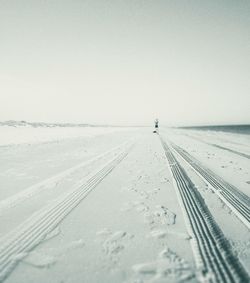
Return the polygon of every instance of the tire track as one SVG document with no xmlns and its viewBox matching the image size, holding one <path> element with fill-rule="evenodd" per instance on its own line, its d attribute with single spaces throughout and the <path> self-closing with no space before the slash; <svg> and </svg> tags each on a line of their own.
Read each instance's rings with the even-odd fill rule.
<svg viewBox="0 0 250 283">
<path fill-rule="evenodd" d="M 1 201 L 0 202 L 0 215 L 1 215 L 7 210 L 16 206 L 27 199 L 32 197 L 33 196 L 46 189 L 47 189 L 46 186 L 53 183 L 58 182 L 75 172 L 79 169 L 83 168 L 100 159 L 124 147 L 127 142 L 124 143 L 90 159 L 70 168 L 38 183 L 27 188 L 21 191 L 21 192 L 9 197 L 8 198 Z"/>
<path fill-rule="evenodd" d="M 164 140 L 160 137 L 169 165 L 173 178 L 178 198 L 183 211 L 188 231 L 192 237 L 191 242 L 192 248 L 194 255 L 198 272 L 197 277 L 200 282 L 213 283 L 224 283 L 249 282 L 249 276 L 237 258 L 233 253 L 231 248 L 227 240 L 214 220 L 203 199 L 184 170 L 180 165 L 169 147 Z"/>
<path fill-rule="evenodd" d="M 108 175 L 127 155 L 132 145 L 132 144 L 127 146 L 101 168 L 97 170 L 89 177 L 84 180 L 81 185 L 76 186 L 72 191 L 57 199 L 55 203 L 41 210 L 0 240 L 0 282 L 3 282 L 16 266 L 20 260 L 28 254 L 28 252 L 42 242 L 46 237 L 73 209 L 77 207 L 84 198 Z"/>
<path fill-rule="evenodd" d="M 234 150 L 230 148 L 218 145 L 219 144 L 211 143 L 207 142 L 197 137 L 193 136 L 189 134 L 184 134 L 187 136 L 191 138 L 199 141 L 208 145 L 224 150 L 235 154 L 245 158 L 250 159 L 250 155 L 242 152 L 240 152 L 236 150 Z"/>
<path fill-rule="evenodd" d="M 250 155 L 234 150 L 229 148 L 225 147 L 212 143 L 207 143 L 210 145 L 223 150 L 233 153 L 246 158 L 249 159 L 250 159 Z"/>
<path fill-rule="evenodd" d="M 186 151 L 180 147 L 172 143 L 171 145 L 174 149 L 184 160 L 188 165 L 192 167 L 195 171 L 206 183 L 210 185 L 211 188 L 218 196 L 234 213 L 240 220 L 240 221 L 244 223 L 249 230 L 250 228 L 250 198 L 242 192 L 232 185 L 228 183 L 203 165 Z"/>
</svg>

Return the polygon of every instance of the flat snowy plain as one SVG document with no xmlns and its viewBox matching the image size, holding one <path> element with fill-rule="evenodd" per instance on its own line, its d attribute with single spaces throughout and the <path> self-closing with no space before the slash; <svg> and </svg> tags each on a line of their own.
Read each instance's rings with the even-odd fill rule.
<svg viewBox="0 0 250 283">
<path fill-rule="evenodd" d="M 161 129 L 160 135 L 153 134 L 151 128 L 35 128 L 0 126 L 0 228 L 0 282 L 13 283 L 105 283 L 218 282 L 249 282 L 250 264 L 250 135 L 232 133 L 209 130 L 205 131 L 190 129 Z"/>
</svg>

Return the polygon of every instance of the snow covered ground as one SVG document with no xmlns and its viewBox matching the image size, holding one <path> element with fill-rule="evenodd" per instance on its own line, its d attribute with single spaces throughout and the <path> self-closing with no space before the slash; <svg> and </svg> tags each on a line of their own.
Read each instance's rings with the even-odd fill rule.
<svg viewBox="0 0 250 283">
<path fill-rule="evenodd" d="M 122 131 L 127 128 L 109 127 L 93 127 L 89 126 L 83 127 L 35 127 L 26 126 L 22 127 L 4 126 L 0 126 L 0 146 L 6 145 L 17 144 L 25 144 L 23 143 L 29 144 L 34 143 L 49 142 L 72 138 L 83 137 L 93 137 L 104 134 L 111 133 L 115 131 Z"/>
<path fill-rule="evenodd" d="M 14 127 L 1 126 L 0 131 L 0 227 L 0 282 L 17 283 L 63 283 L 73 282 L 106 283 L 216 282 L 248 282 L 250 270 L 250 192 L 250 164 L 249 155 L 250 135 L 211 131 L 198 131 L 191 129 L 161 129 L 160 135 L 153 134 L 151 128 L 50 128 Z"/>
</svg>

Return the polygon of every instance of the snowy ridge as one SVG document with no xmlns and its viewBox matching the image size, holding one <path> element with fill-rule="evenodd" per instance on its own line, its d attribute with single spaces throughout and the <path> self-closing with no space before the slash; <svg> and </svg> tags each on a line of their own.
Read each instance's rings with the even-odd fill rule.
<svg viewBox="0 0 250 283">
<path fill-rule="evenodd" d="M 58 225 L 102 180 L 126 157 L 133 144 L 129 143 L 114 157 L 103 166 L 97 170 L 86 179 L 82 181 L 82 184 L 75 187 L 72 191 L 57 199 L 57 201 L 47 207 L 42 209 L 0 240 L 1 244 L 0 253 L 0 281 L 3 282 L 18 263 L 23 258 L 36 246 L 45 239 L 48 234 L 55 229 Z"/>
<path fill-rule="evenodd" d="M 23 201 L 42 191 L 43 190 L 47 189 L 49 185 L 54 184 L 65 178 L 77 170 L 86 166 L 108 155 L 109 154 L 115 153 L 115 151 L 119 150 L 125 146 L 128 142 L 126 142 L 119 145 L 99 155 L 77 165 L 51 177 L 36 184 L 31 186 L 16 194 L 4 200 L 0 201 L 0 215 L 4 213 L 4 211 L 13 207 L 17 205 Z"/>
<path fill-rule="evenodd" d="M 185 217 L 186 217 L 187 227 L 192 238 L 192 247 L 199 273 L 198 278 L 200 282 L 218 283 L 249 282 L 249 276 L 237 258 L 233 253 L 231 247 L 211 215 L 204 201 L 186 173 L 176 159 L 166 142 L 161 137 L 161 140 L 166 156 L 168 160 L 174 183 Z"/>
<path fill-rule="evenodd" d="M 48 128 L 57 127 L 94 127 L 94 125 L 86 124 L 65 123 L 54 123 L 36 122 L 18 121 L 13 120 L 10 120 L 6 121 L 0 122 L 0 126 L 4 126 L 19 127 L 36 127 L 34 128 L 41 127 L 50 127 Z"/>
<path fill-rule="evenodd" d="M 78 123 L 55 123 L 37 122 L 33 122 L 23 121 L 9 120 L 7 121 L 0 121 L 0 126 L 20 127 L 26 127 L 41 128 L 45 128 L 64 127 L 127 127 L 127 126 L 123 126 L 119 125 L 119 126 L 114 125 L 102 124 L 98 124 Z M 135 127 L 133 126 L 128 126 L 130 127 Z"/>
</svg>

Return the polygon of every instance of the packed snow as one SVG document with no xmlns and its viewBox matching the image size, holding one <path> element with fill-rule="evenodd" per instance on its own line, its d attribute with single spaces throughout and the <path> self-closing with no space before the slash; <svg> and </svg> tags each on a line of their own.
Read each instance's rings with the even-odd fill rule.
<svg viewBox="0 0 250 283">
<path fill-rule="evenodd" d="M 22 144 L 26 143 L 26 144 L 46 142 L 55 142 L 64 139 L 76 138 L 81 137 L 94 137 L 105 134 L 124 130 L 127 128 L 111 127 L 93 127 L 89 126 L 83 127 L 42 127 L 20 126 L 14 126 L 4 125 L 0 127 L 0 146 L 6 146 L 16 144 L 14 145 Z"/>
<path fill-rule="evenodd" d="M 42 127 L 2 125 L 0 129 L 0 180 L 1 184 L 0 199 L 0 282 L 15 283 L 35 283 L 53 282 L 76 283 L 80 282 L 97 283 L 150 283 L 173 282 L 248 282 L 250 270 L 249 194 L 250 184 L 250 135 L 232 132 L 188 129 L 160 129 L 160 133 L 153 134 L 151 128 L 99 127 Z"/>
</svg>

